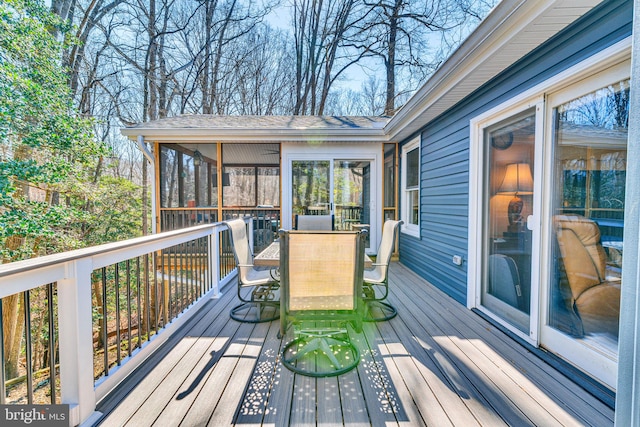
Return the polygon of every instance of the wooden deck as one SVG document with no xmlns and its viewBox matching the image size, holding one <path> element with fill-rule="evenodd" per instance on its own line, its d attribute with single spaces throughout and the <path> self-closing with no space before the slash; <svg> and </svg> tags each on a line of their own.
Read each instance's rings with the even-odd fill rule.
<svg viewBox="0 0 640 427">
<path fill-rule="evenodd" d="M 265 324 L 242 324 L 229 319 L 228 312 L 235 301 L 235 289 L 228 287 L 220 299 L 211 302 L 124 384 L 100 403 L 98 408 L 104 415 L 99 424 L 103 426 L 180 426 L 273 425 L 423 426 L 498 426 L 613 425 L 613 411 L 581 388 L 478 316 L 427 283 L 400 264 L 394 262 L 390 271 L 393 292 L 390 299 L 400 314 L 391 321 L 365 325 L 364 332 L 356 337 L 363 355 L 358 368 L 337 378 L 315 379 L 293 374 L 278 362 L 282 341 L 277 339 L 278 321 Z"/>
</svg>

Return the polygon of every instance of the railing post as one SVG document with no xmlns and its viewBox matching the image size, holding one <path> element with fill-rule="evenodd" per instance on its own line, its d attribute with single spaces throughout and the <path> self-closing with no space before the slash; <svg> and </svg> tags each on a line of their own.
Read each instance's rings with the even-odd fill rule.
<svg viewBox="0 0 640 427">
<path fill-rule="evenodd" d="M 208 267 L 210 274 L 211 283 L 214 290 L 214 298 L 219 298 L 220 294 L 219 292 L 220 280 L 220 249 L 219 245 L 220 239 L 220 228 L 214 225 L 212 233 L 208 237 Z"/>
<path fill-rule="evenodd" d="M 94 412 L 96 405 L 93 372 L 93 344 L 91 286 L 92 263 L 90 258 L 84 258 L 67 263 L 65 279 L 58 281 L 58 302 L 59 324 L 61 401 L 70 405 L 70 425 L 77 425 L 88 419 Z"/>
<path fill-rule="evenodd" d="M 253 218 L 249 218 L 245 217 L 245 222 L 249 221 L 248 222 L 248 238 L 250 246 L 252 253 L 254 250 L 254 235 Z"/>
</svg>

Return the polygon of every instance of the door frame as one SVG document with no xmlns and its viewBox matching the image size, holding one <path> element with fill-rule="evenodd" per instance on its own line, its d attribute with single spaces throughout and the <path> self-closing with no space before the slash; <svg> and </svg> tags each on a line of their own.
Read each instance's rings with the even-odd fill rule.
<svg viewBox="0 0 640 427">
<path fill-rule="evenodd" d="M 617 362 L 603 357 L 598 357 L 596 352 L 571 339 L 547 325 L 549 289 L 551 233 L 551 198 L 552 182 L 550 173 L 553 169 L 551 128 L 549 118 L 553 107 L 547 102 L 547 98 L 605 73 L 610 80 L 623 79 L 619 76 L 613 79 L 612 75 L 626 69 L 627 77 L 630 71 L 631 39 L 627 38 L 595 54 L 589 58 L 555 75 L 518 95 L 472 119 L 470 123 L 469 215 L 467 295 L 467 306 L 481 311 L 489 317 L 532 345 L 544 347 L 585 371 L 589 375 L 616 390 Z M 489 123 L 497 122 L 534 105 L 541 110 L 536 110 L 536 139 L 534 177 L 534 227 L 532 238 L 532 266 L 538 266 L 532 270 L 531 335 L 527 336 L 511 326 L 494 314 L 483 309 L 480 304 L 482 272 L 482 235 L 483 219 L 476 212 L 482 213 L 483 196 L 480 192 L 482 188 L 484 163 L 483 130 Z M 533 285 L 535 279 L 537 286 L 535 292 Z"/>
<path fill-rule="evenodd" d="M 475 308 L 505 327 L 511 332 L 534 346 L 538 346 L 539 330 L 540 283 L 540 270 L 532 267 L 540 264 L 540 226 L 542 195 L 543 153 L 542 146 L 544 111 L 544 97 L 540 95 L 532 95 L 513 99 L 507 103 L 498 106 L 471 120 L 470 129 L 469 210 L 475 214 L 469 216 L 469 246 L 467 288 L 467 308 Z M 484 141 L 485 128 L 535 107 L 534 167 L 532 171 L 534 184 L 533 195 L 533 210 L 527 221 L 527 227 L 532 233 L 530 309 L 529 318 L 529 334 L 524 332 L 481 304 L 483 273 L 483 256 L 485 232 L 484 201 L 485 161 L 485 146 L 488 142 Z"/>
<path fill-rule="evenodd" d="M 614 359 L 596 348 L 591 347 L 584 343 L 576 341 L 549 325 L 545 321 L 549 316 L 548 304 L 544 304 L 541 309 L 540 345 L 568 360 L 578 364 L 612 389 L 616 388 L 618 357 Z M 623 61 L 604 70 L 594 70 L 591 76 L 576 82 L 571 82 L 561 89 L 549 94 L 547 98 L 545 117 L 549 124 L 553 123 L 553 111 L 555 107 L 606 86 L 630 78 L 630 61 Z M 543 246 L 546 251 L 548 260 L 551 245 L 552 227 L 552 203 L 551 198 L 545 198 L 543 210 L 546 216 L 543 228 L 545 239 Z M 549 147 L 544 160 L 553 168 L 553 157 L 554 151 L 551 145 L 555 143 L 552 126 L 547 125 L 544 136 Z M 551 195 L 554 188 L 550 172 L 546 178 L 544 191 Z M 549 280 L 545 279 L 543 293 L 549 295 Z M 549 275 L 550 267 L 547 263 L 545 270 Z"/>
<path fill-rule="evenodd" d="M 292 162 L 296 160 L 329 160 L 331 167 L 331 186 L 333 186 L 333 160 L 368 160 L 371 166 L 370 225 L 369 235 L 370 247 L 365 250 L 369 254 L 375 254 L 378 248 L 380 236 L 378 232 L 381 228 L 382 210 L 382 187 L 383 143 L 319 143 L 315 144 L 305 143 L 288 143 L 282 142 L 281 147 L 282 188 L 281 227 L 288 229 L 292 229 L 292 194 L 291 190 L 292 174 Z"/>
</svg>

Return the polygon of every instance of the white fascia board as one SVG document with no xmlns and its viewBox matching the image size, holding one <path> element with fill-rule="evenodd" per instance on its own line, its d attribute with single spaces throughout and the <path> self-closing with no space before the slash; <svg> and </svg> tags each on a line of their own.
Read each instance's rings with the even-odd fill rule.
<svg viewBox="0 0 640 427">
<path fill-rule="evenodd" d="M 580 8 L 573 9 L 578 13 L 571 16 L 569 22 L 562 20 L 554 25 L 536 26 L 541 20 L 551 17 L 556 9 L 562 15 L 563 6 L 568 0 L 555 0 L 535 1 L 519 0 L 500 2 L 478 27 L 443 64 L 425 84 L 391 119 L 385 128 L 391 139 L 397 141 L 405 139 L 440 113 L 453 106 L 465 96 L 484 84 L 496 75 L 540 45 L 600 2 L 599 0 L 590 0 L 580 4 Z M 519 38 L 525 37 L 530 30 L 539 33 L 544 29 L 549 32 L 532 44 L 529 35 L 527 49 L 522 48 L 520 56 L 505 53 L 505 47 Z M 446 96 L 463 82 L 468 86 L 457 96 Z M 483 73 L 476 72 L 480 67 L 484 67 Z M 500 58 L 507 54 L 509 58 Z"/>
<path fill-rule="evenodd" d="M 147 140 L 162 142 L 164 141 L 205 142 L 231 141 L 236 142 L 257 142 L 312 141 L 319 140 L 329 142 L 335 141 L 346 142 L 388 142 L 388 137 L 383 129 L 351 129 L 347 130 L 339 129 L 223 129 L 199 128 L 174 128 L 166 129 L 136 127 L 122 129 L 121 134 L 135 140 L 141 134 Z"/>
</svg>

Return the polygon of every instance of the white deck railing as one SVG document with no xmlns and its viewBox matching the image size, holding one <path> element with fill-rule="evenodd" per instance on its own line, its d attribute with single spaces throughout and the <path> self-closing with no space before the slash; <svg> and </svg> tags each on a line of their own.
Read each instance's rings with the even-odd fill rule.
<svg viewBox="0 0 640 427">
<path fill-rule="evenodd" d="M 54 301 L 52 282 L 57 287 L 57 329 L 59 340 L 59 352 L 57 359 L 53 350 L 52 366 L 59 364 L 60 382 L 60 397 L 56 400 L 55 393 L 56 369 L 51 369 L 49 380 L 52 384 L 53 404 L 57 402 L 70 404 L 70 426 L 78 425 L 91 419 L 94 414 L 96 403 L 143 361 L 202 305 L 219 294 L 219 289 L 234 278 L 236 273 L 233 257 L 229 252 L 227 228 L 224 223 L 204 225 L 79 250 L 0 265 L 0 298 L 24 294 L 26 340 L 27 350 L 31 350 L 30 333 L 29 291 L 44 287 L 52 293 L 46 299 Z M 139 277 L 133 278 L 126 271 L 126 284 L 115 286 L 128 289 L 137 279 L 139 291 L 141 271 L 145 271 L 144 278 L 155 277 L 164 295 L 158 296 L 156 291 L 155 330 L 147 329 L 144 340 L 138 340 L 133 350 L 131 343 L 131 318 L 125 320 L 129 326 L 128 348 L 124 357 L 120 357 L 120 348 L 126 345 L 117 331 L 117 363 L 113 363 L 105 356 L 106 365 L 102 376 L 96 381 L 94 370 L 96 330 L 96 306 L 101 303 L 92 300 L 92 289 L 98 276 L 104 283 L 108 266 L 115 266 L 116 277 L 119 263 L 133 264 L 137 260 Z M 175 277 L 173 281 L 174 290 L 170 290 L 171 274 L 171 261 L 157 261 L 176 254 L 181 245 L 195 245 L 188 242 L 198 242 L 199 248 L 207 248 L 198 254 L 198 277 L 186 276 L 194 283 L 192 292 L 186 292 L 190 299 L 184 304 L 185 297 L 180 293 L 180 309 L 168 310 L 166 302 L 184 288 L 185 276 Z M 4 350 L 0 339 L 0 394 L 5 394 Z M 117 298 L 118 303 L 126 304 L 130 317 L 133 306 L 137 312 L 141 305 L 135 306 L 133 294 L 128 293 L 126 298 Z M 151 258 L 152 273 L 140 268 L 140 257 Z M 26 360 L 28 381 L 32 383 L 31 362 Z M 108 339 L 105 332 L 104 353 L 108 352 Z M 248 221 L 249 234 L 252 238 L 252 221 Z M 26 403 L 31 403 L 33 396 L 31 391 Z M 54 322 L 50 329 L 56 328 Z M 102 308 L 104 314 L 107 305 Z"/>
</svg>

